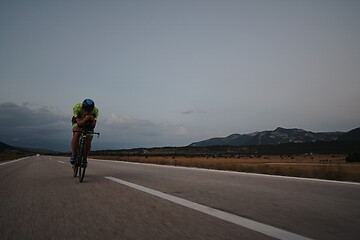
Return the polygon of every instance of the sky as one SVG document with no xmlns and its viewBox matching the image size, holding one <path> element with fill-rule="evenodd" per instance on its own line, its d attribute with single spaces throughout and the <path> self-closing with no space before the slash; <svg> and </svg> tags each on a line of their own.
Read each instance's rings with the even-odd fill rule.
<svg viewBox="0 0 360 240">
<path fill-rule="evenodd" d="M 38 0 L 0 0 L 0 141 L 12 145 L 70 151 L 72 106 L 90 97 L 99 109 L 100 115 L 95 129 L 101 133 L 100 138 L 93 140 L 93 149 L 117 149 L 143 147 L 184 146 L 193 142 L 215 137 L 224 137 L 234 133 L 242 134 L 274 129 L 278 127 L 299 128 L 315 132 L 336 131 L 348 131 L 360 126 L 360 0 L 305 0 L 299 1 L 267 0 Z"/>
</svg>

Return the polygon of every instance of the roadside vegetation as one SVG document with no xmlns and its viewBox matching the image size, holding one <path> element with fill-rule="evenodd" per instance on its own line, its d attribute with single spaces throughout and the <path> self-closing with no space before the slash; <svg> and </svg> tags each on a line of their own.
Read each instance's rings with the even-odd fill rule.
<svg viewBox="0 0 360 240">
<path fill-rule="evenodd" d="M 0 162 L 5 161 L 13 160 L 21 158 L 28 156 L 34 155 L 35 154 L 23 153 L 0 153 Z"/>
</svg>

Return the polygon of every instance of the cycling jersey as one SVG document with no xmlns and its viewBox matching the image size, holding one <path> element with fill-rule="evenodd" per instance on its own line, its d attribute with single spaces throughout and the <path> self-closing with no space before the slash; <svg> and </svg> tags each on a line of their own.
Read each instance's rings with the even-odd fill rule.
<svg viewBox="0 0 360 240">
<path fill-rule="evenodd" d="M 82 104 L 80 103 L 78 104 L 77 104 L 73 107 L 74 117 L 75 118 L 77 118 L 84 119 L 86 115 L 85 114 L 82 108 Z M 93 120 L 97 120 L 98 115 L 99 113 L 98 108 L 94 107 L 93 112 L 92 110 L 92 115 L 93 115 L 95 119 Z"/>
</svg>

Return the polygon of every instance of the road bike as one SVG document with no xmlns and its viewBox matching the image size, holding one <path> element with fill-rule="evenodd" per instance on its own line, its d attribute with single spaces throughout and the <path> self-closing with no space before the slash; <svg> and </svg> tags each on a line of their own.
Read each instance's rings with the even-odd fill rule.
<svg viewBox="0 0 360 240">
<path fill-rule="evenodd" d="M 73 131 L 80 133 L 79 142 L 79 146 L 76 153 L 76 158 L 75 162 L 72 167 L 73 169 L 73 176 L 76 177 L 78 175 L 80 183 L 81 181 L 82 183 L 85 175 L 85 171 L 87 167 L 87 159 L 86 138 L 90 135 L 95 135 L 93 134 L 100 136 L 100 133 L 97 133 L 92 130 L 86 129 L 84 129 L 80 131 Z"/>
</svg>

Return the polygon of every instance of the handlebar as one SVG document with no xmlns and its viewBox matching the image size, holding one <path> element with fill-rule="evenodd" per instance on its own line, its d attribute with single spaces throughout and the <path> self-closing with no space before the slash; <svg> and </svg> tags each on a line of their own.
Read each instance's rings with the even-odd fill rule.
<svg viewBox="0 0 360 240">
<path fill-rule="evenodd" d="M 98 138 L 100 136 L 100 132 L 95 132 L 91 130 L 83 129 L 85 130 L 78 131 L 74 131 L 72 132 L 76 132 L 84 134 L 84 135 L 89 134 L 94 134 L 98 135 Z"/>
</svg>

